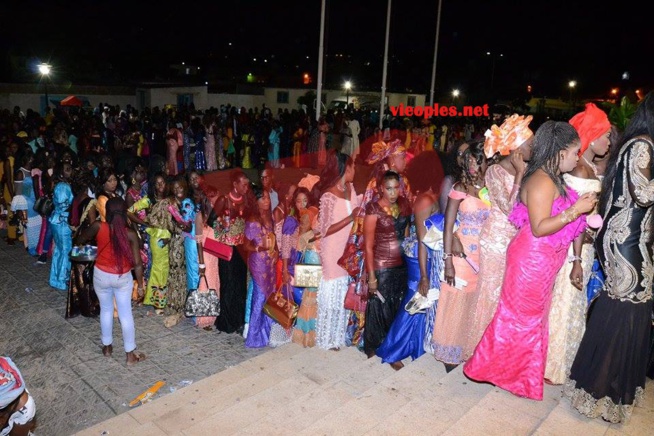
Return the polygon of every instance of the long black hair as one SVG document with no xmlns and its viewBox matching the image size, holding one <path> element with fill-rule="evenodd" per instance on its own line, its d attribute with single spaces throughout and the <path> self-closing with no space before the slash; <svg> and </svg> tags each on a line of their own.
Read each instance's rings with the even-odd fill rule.
<svg viewBox="0 0 654 436">
<path fill-rule="evenodd" d="M 602 191 L 600 199 L 600 213 L 603 217 L 607 209 L 609 199 L 617 173 L 617 165 L 623 146 L 636 137 L 642 135 L 650 136 L 650 139 L 654 139 L 654 91 L 648 93 L 640 103 L 625 129 L 619 144 L 612 144 L 611 152 L 602 186 Z M 650 171 L 654 170 L 654 158 L 650 162 Z"/>
<path fill-rule="evenodd" d="M 536 130 L 533 144 L 532 155 L 522 180 L 522 187 L 527 181 L 538 169 L 542 169 L 550 178 L 554 183 L 562 196 L 567 197 L 567 193 L 562 175 L 559 171 L 560 159 L 560 152 L 566 150 L 576 141 L 580 140 L 577 132 L 573 126 L 566 122 L 549 120 L 545 122 Z"/>
</svg>

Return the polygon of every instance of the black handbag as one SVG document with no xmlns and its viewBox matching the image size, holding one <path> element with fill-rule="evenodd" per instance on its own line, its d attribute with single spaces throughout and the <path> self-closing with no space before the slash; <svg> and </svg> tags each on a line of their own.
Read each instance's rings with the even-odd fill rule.
<svg viewBox="0 0 654 436">
<path fill-rule="evenodd" d="M 185 316 L 188 317 L 219 316 L 220 312 L 220 301 L 215 289 L 210 289 L 206 292 L 200 292 L 195 290 L 188 293 L 185 305 L 184 312 Z M 208 289 L 209 287 L 209 286 L 205 275 L 204 279 Z"/>
<path fill-rule="evenodd" d="M 47 196 L 41 196 L 34 202 L 33 210 L 43 216 L 49 216 L 54 209 L 54 204 L 52 199 Z"/>
</svg>

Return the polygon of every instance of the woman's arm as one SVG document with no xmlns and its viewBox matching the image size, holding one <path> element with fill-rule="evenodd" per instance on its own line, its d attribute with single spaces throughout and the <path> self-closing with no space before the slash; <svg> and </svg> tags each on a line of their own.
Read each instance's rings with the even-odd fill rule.
<svg viewBox="0 0 654 436">
<path fill-rule="evenodd" d="M 136 202 L 131 206 L 127 209 L 127 215 L 131 222 L 146 226 L 148 226 L 148 224 L 145 220 L 141 220 L 136 214 L 140 211 L 146 209 L 150 206 L 150 202 L 148 197 L 144 197 Z"/>
<path fill-rule="evenodd" d="M 82 245 L 89 241 L 94 240 L 99 230 L 101 225 L 101 221 L 95 221 L 80 234 L 76 237 L 74 241 L 74 245 Z"/>
<path fill-rule="evenodd" d="M 444 252 L 443 256 L 445 265 L 444 268 L 444 276 L 445 280 L 449 285 L 454 286 L 455 280 L 455 269 L 453 263 L 453 255 L 452 251 L 454 235 L 454 225 L 457 217 L 459 206 L 462 200 L 453 198 L 451 195 L 448 199 L 445 215 L 445 220 L 443 236 Z"/>
<path fill-rule="evenodd" d="M 637 204 L 642 207 L 648 207 L 654 204 L 654 181 L 652 177 L 650 169 L 651 161 L 651 154 L 654 148 L 652 143 L 643 139 L 640 139 L 635 141 L 629 153 L 628 162 L 629 171 L 627 172 L 629 184 L 629 190 L 632 197 Z"/>
<path fill-rule="evenodd" d="M 134 260 L 134 272 L 136 277 L 137 285 L 138 289 L 137 290 L 139 298 L 143 297 L 144 284 L 143 275 L 143 266 L 140 254 L 140 241 L 138 236 L 136 232 L 132 229 L 128 229 L 127 232 Z"/>
<path fill-rule="evenodd" d="M 573 286 L 582 291 L 583 281 L 583 274 L 581 253 L 586 233 L 582 232 L 581 234 L 577 236 L 573 242 L 573 267 L 570 274 L 570 279 Z"/>
<path fill-rule="evenodd" d="M 204 217 L 202 212 L 197 212 L 195 218 L 195 235 L 197 246 L 198 254 L 199 270 L 200 276 L 204 275 L 206 270 L 206 266 L 204 260 L 203 248 L 203 244 L 204 236 L 203 238 Z"/>
<path fill-rule="evenodd" d="M 414 217 L 416 228 L 416 232 L 419 244 L 418 245 L 418 259 L 420 271 L 420 279 L 418 289 L 421 295 L 426 296 L 429 288 L 429 275 L 427 269 L 427 261 L 428 259 L 426 246 L 422 243 L 427 231 L 425 224 L 425 221 L 430 215 L 432 207 L 432 198 L 428 195 L 420 195 L 416 200 L 414 204 Z"/>
<path fill-rule="evenodd" d="M 542 175 L 535 175 L 527 182 L 526 191 L 526 201 L 532 233 L 536 237 L 542 237 L 551 235 L 557 232 L 569 223 L 576 220 L 581 214 L 586 213 L 593 209 L 597 199 L 595 193 L 587 193 L 580 196 L 576 203 L 561 213 L 551 217 L 553 203 L 559 191 L 549 177 Z"/>
<path fill-rule="evenodd" d="M 374 255 L 375 231 L 377 220 L 377 215 L 371 214 L 366 214 L 364 218 L 363 225 L 364 249 L 364 259 L 365 267 L 368 277 L 368 287 L 369 293 L 374 294 L 377 290 L 378 286 L 374 268 Z"/>
<path fill-rule="evenodd" d="M 7 188 L 10 197 L 13 198 L 14 196 L 13 175 L 10 163 L 8 158 L 7 158 L 4 163 L 5 185 Z"/>
</svg>

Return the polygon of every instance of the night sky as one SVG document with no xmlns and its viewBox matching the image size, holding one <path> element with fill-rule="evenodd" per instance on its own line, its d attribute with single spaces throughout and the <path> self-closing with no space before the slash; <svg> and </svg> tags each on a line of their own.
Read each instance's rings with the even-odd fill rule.
<svg viewBox="0 0 654 436">
<path fill-rule="evenodd" d="M 4 7 L 6 19 L 0 29 L 0 80 L 4 82 L 29 82 L 39 78 L 28 68 L 39 60 L 51 62 L 59 82 L 121 84 L 170 79 L 172 75 L 169 65 L 183 62 L 201 67 L 199 80 L 217 84 L 244 83 L 247 72 L 276 83 L 298 82 L 305 71 L 316 77 L 320 18 L 320 0 L 264 2 L 258 1 L 192 1 L 169 7 L 168 2 L 75 0 L 63 2 L 21 1 Z M 470 95 L 519 94 L 531 84 L 534 96 L 566 96 L 568 80 L 576 80 L 579 94 L 605 98 L 613 86 L 651 89 L 654 76 L 644 64 L 654 51 L 654 41 L 643 11 L 627 9 L 627 4 L 613 2 L 613 7 L 587 1 L 543 1 L 539 2 L 443 0 L 437 74 L 437 92 L 446 93 L 455 86 Z M 387 1 L 383 0 L 327 0 L 327 19 L 325 41 L 325 86 L 336 86 L 351 79 L 356 89 L 380 90 Z M 431 79 L 438 0 L 393 1 L 390 40 L 388 90 L 429 93 Z M 621 79 L 624 70 L 631 74 L 628 82 Z"/>
</svg>

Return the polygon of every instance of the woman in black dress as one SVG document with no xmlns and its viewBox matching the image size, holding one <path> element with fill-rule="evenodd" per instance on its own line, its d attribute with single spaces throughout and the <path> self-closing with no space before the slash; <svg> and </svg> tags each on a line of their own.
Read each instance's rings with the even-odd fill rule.
<svg viewBox="0 0 654 436">
<path fill-rule="evenodd" d="M 639 105 L 624 133 L 620 146 L 613 150 L 603 185 L 600 209 L 604 219 L 604 224 L 596 240 L 597 254 L 606 275 L 605 285 L 595 303 L 565 388 L 565 393 L 579 412 L 590 417 L 601 417 L 607 422 L 618 423 L 630 418 L 634 405 L 642 404 L 650 349 L 650 335 L 652 316 L 652 285 L 654 274 L 652 251 L 654 216 L 654 95 L 650 92 Z"/>
</svg>

